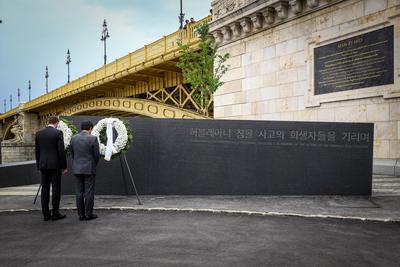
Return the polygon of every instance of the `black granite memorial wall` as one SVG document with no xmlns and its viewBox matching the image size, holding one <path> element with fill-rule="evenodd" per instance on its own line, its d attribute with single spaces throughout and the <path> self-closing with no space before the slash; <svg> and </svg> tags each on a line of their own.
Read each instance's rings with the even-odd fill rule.
<svg viewBox="0 0 400 267">
<path fill-rule="evenodd" d="M 188 120 L 147 119 L 149 118 L 129 118 L 134 137 L 133 144 L 127 155 L 139 193 L 143 195 L 316 195 L 371 195 L 372 172 L 373 124 L 357 123 L 290 122 L 270 121 Z M 96 182 L 96 194 L 133 194 L 133 189 L 123 163 L 117 158 L 107 162 L 101 159 Z M 63 194 L 73 194 L 73 178 L 71 174 L 63 178 Z M 97 122 L 101 117 L 66 117 L 79 127 L 82 120 L 87 119 Z M 124 179 L 120 167 L 124 167 Z"/>
</svg>

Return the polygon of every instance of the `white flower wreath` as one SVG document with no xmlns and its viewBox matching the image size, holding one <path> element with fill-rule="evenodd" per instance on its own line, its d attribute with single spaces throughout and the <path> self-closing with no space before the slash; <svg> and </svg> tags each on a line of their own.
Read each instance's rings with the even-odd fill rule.
<svg viewBox="0 0 400 267">
<path fill-rule="evenodd" d="M 100 120 L 94 127 L 92 131 L 92 135 L 97 136 L 100 147 L 100 153 L 101 155 L 105 155 L 107 146 L 106 145 L 106 144 L 101 143 L 100 136 L 101 131 L 105 128 L 106 128 L 108 123 L 112 123 L 113 128 L 116 130 L 118 136 L 113 144 L 113 147 L 112 154 L 117 154 L 126 147 L 126 146 L 128 142 L 128 133 L 126 128 L 123 122 L 120 120 L 116 118 L 107 118 Z"/>
<path fill-rule="evenodd" d="M 69 128 L 69 127 L 66 123 L 61 120 L 60 119 L 57 129 L 63 132 L 64 146 L 65 150 L 66 149 L 70 146 L 72 135 L 73 137 L 73 132 L 71 128 Z"/>
</svg>

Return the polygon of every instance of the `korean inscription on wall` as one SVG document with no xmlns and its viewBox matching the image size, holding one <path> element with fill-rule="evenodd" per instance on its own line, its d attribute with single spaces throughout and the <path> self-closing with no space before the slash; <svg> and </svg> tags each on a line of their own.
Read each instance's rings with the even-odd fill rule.
<svg viewBox="0 0 400 267">
<path fill-rule="evenodd" d="M 193 142 L 214 143 L 236 143 L 277 146 L 297 146 L 337 148 L 368 148 L 373 142 L 373 138 L 372 133 L 368 131 L 335 129 L 302 128 L 272 127 L 268 127 L 256 128 L 252 127 L 228 128 L 190 128 L 189 134 Z"/>
</svg>

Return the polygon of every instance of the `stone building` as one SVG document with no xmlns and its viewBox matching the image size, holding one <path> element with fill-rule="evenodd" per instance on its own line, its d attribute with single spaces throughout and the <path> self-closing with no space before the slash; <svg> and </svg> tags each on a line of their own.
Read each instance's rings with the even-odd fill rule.
<svg viewBox="0 0 400 267">
<path fill-rule="evenodd" d="M 229 63 L 230 68 L 224 77 L 225 84 L 215 95 L 214 118 L 219 119 L 278 120 L 311 121 L 344 122 L 370 122 L 375 124 L 374 163 L 375 170 L 400 174 L 400 67 L 399 63 L 400 35 L 400 0 L 212 0 L 213 16 L 210 31 L 220 47 L 220 53 L 230 53 Z"/>
</svg>

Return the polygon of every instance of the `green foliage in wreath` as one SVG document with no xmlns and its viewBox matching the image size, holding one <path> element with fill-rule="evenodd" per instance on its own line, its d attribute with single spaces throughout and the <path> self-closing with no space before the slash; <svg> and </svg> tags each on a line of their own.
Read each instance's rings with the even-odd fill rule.
<svg viewBox="0 0 400 267">
<path fill-rule="evenodd" d="M 124 149 L 122 149 L 119 153 L 115 154 L 112 155 L 111 159 L 113 159 L 117 157 L 122 154 L 126 154 L 132 145 L 133 139 L 133 133 L 130 126 L 129 121 L 123 118 L 119 117 L 118 119 L 122 121 L 125 126 L 127 130 L 128 140 L 126 145 Z M 100 132 L 100 137 L 99 135 L 100 141 L 101 143 L 106 144 L 107 142 L 107 136 L 106 129 L 108 128 L 104 127 Z M 115 138 L 116 131 L 113 132 Z M 105 156 L 103 155 L 102 155 L 103 157 Z"/>
<path fill-rule="evenodd" d="M 60 118 L 60 120 L 64 122 L 71 130 L 72 132 L 72 136 L 76 135 L 78 133 L 78 129 L 77 128 L 73 122 L 68 120 L 64 118 Z M 65 150 L 65 153 L 67 157 L 71 156 L 72 153 L 72 149 L 70 144 Z"/>
</svg>

